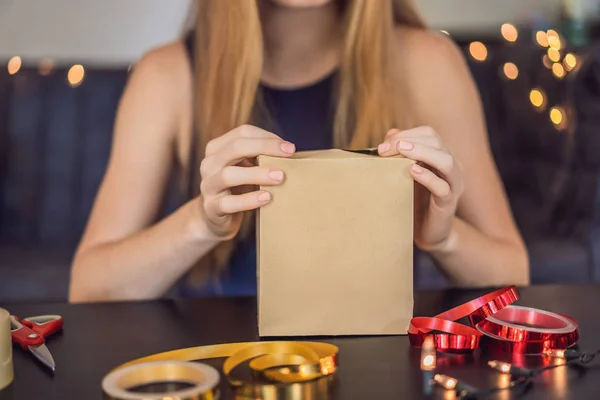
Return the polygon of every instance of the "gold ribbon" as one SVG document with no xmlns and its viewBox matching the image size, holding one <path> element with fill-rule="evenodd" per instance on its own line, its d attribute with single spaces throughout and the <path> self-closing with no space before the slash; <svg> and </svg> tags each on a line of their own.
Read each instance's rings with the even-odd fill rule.
<svg viewBox="0 0 600 400">
<path fill-rule="evenodd" d="M 266 400 L 285 399 L 321 399 L 327 397 L 330 381 L 337 368 L 337 360 L 338 348 L 331 344 L 316 342 L 273 341 L 275 342 L 249 342 L 202 346 L 176 350 L 157 354 L 130 361 L 114 369 L 111 374 L 128 367 L 160 361 L 193 361 L 218 358 L 226 358 L 223 365 L 223 372 L 228 381 L 235 389 L 237 399 L 262 399 Z M 240 378 L 237 367 L 249 361 L 250 369 L 254 372 L 254 379 Z"/>
</svg>

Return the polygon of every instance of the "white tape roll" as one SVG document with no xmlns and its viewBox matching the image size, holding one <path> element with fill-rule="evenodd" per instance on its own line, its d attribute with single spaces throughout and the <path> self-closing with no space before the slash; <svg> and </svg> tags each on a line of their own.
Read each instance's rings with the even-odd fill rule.
<svg viewBox="0 0 600 400">
<path fill-rule="evenodd" d="M 1 390 L 8 386 L 13 380 L 14 375 L 12 357 L 12 345 L 10 323 L 9 319 L 10 315 L 6 310 L 0 308 L 0 390 Z"/>
</svg>

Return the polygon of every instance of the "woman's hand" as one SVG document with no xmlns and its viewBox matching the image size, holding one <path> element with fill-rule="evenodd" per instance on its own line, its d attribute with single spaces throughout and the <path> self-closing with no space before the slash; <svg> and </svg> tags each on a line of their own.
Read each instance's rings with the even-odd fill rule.
<svg viewBox="0 0 600 400">
<path fill-rule="evenodd" d="M 380 156 L 390 156 L 400 154 L 418 162 L 413 164 L 410 171 L 415 181 L 419 183 L 415 188 L 415 244 L 423 251 L 433 251 L 443 249 L 450 243 L 453 225 L 458 202 L 463 190 L 463 174 L 461 166 L 445 146 L 440 137 L 431 127 L 420 127 L 403 131 L 395 129 L 389 131 L 378 149 Z"/>
<path fill-rule="evenodd" d="M 269 192 L 258 190 L 252 186 L 261 185 L 268 186 L 281 184 L 284 179 L 283 171 L 256 166 L 254 161 L 258 155 L 265 155 L 281 157 L 290 157 L 295 151 L 295 146 L 274 134 L 250 125 L 243 125 L 211 141 L 207 145 L 205 155 L 200 167 L 201 183 L 200 187 L 203 217 L 208 229 L 220 239 L 225 240 L 234 237 L 239 230 L 242 219 L 242 212 L 258 208 L 270 202 L 271 196 Z"/>
</svg>

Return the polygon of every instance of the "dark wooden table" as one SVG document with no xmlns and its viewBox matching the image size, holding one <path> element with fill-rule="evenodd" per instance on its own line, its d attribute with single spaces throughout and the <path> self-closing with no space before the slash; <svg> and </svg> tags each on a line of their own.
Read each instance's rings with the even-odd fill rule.
<svg viewBox="0 0 600 400">
<path fill-rule="evenodd" d="M 44 314 L 61 314 L 65 321 L 64 331 L 49 339 L 47 344 L 58 366 L 54 375 L 49 373 L 25 351 L 14 347 L 15 382 L 0 394 L 0 400 L 45 399 L 98 399 L 102 397 L 100 386 L 102 378 L 111 368 L 134 358 L 173 349 L 208 344 L 258 340 L 255 298 L 214 298 L 180 301 L 161 301 L 130 303 L 78 305 L 60 304 L 39 304 L 1 305 L 20 317 Z M 333 388 L 331 399 L 416 399 L 429 398 L 423 392 L 423 377 L 419 369 L 419 351 L 410 347 L 407 336 L 386 337 L 320 338 L 340 347 L 340 365 Z M 579 321 L 581 333 L 580 349 L 592 351 L 600 348 L 600 286 L 552 286 L 522 288 L 518 304 L 541 308 L 571 315 Z M 536 378 L 534 386 L 519 399 L 600 399 L 600 368 L 583 372 L 559 367 Z M 498 383 L 499 375 L 484 365 L 490 355 L 483 351 L 470 356 L 447 358 L 439 369 L 474 386 L 484 388 Z M 415 297 L 415 315 L 432 315 L 471 299 L 488 291 L 450 291 L 418 292 Z M 541 357 L 529 356 L 519 362 L 538 363 Z M 517 398 L 514 394 L 504 392 L 494 397 L 500 399 Z M 225 399 L 232 398 L 229 388 L 223 383 Z M 510 357 L 504 354 L 503 359 L 509 361 Z M 438 391 L 433 397 L 442 398 Z"/>
</svg>

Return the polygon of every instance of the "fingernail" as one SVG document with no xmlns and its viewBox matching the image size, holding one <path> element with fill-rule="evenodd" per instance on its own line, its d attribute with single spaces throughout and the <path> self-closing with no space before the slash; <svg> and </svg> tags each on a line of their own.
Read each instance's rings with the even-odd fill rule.
<svg viewBox="0 0 600 400">
<path fill-rule="evenodd" d="M 414 146 L 412 143 L 403 141 L 400 141 L 398 144 L 398 149 L 401 150 L 412 150 Z"/>
<path fill-rule="evenodd" d="M 389 151 L 391 147 L 391 144 L 388 142 L 384 142 L 386 143 L 381 143 L 378 147 L 378 149 L 379 153 L 383 153 Z"/>
<path fill-rule="evenodd" d="M 278 182 L 282 181 L 284 177 L 284 175 L 282 171 L 270 171 L 269 174 L 270 179 L 271 179 Z"/>
<path fill-rule="evenodd" d="M 281 145 L 281 147 L 282 151 L 289 154 L 293 154 L 295 150 L 295 145 L 291 143 L 287 142 L 283 142 Z"/>
<path fill-rule="evenodd" d="M 259 201 L 265 203 L 263 202 L 267 202 L 270 200 L 271 196 L 269 192 L 263 192 L 258 195 L 258 199 Z"/>
<path fill-rule="evenodd" d="M 413 164 L 412 167 L 412 169 L 415 173 L 420 174 L 423 172 L 423 168 L 420 166 L 416 164 Z"/>
</svg>

